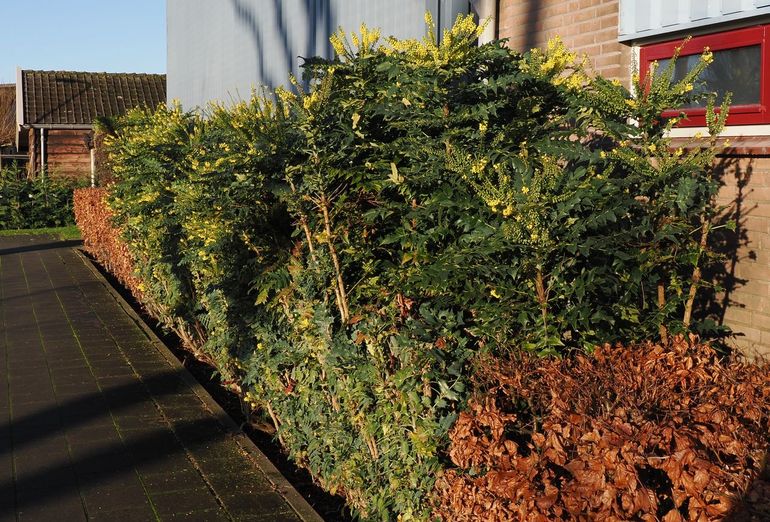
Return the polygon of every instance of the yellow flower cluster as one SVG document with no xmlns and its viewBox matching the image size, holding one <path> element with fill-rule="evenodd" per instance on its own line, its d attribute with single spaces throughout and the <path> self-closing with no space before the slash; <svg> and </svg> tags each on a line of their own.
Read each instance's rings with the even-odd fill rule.
<svg viewBox="0 0 770 522">
<path fill-rule="evenodd" d="M 366 55 L 376 52 L 379 48 L 378 44 L 381 37 L 380 29 L 369 29 L 363 22 L 359 28 L 360 35 L 355 33 L 351 33 L 352 46 L 349 47 L 345 32 L 341 28 L 334 34 L 330 38 L 330 42 L 335 52 L 340 59 L 352 60 L 357 55 Z"/>
<path fill-rule="evenodd" d="M 481 158 L 472 164 L 471 168 L 471 172 L 475 174 L 479 174 L 484 171 L 488 162 L 489 161 L 485 158 Z"/>
<path fill-rule="evenodd" d="M 388 38 L 389 47 L 382 50 L 387 54 L 399 53 L 417 63 L 424 63 L 428 62 L 443 63 L 456 59 L 464 55 L 472 48 L 484 29 L 483 25 L 479 26 L 475 21 L 472 15 L 459 15 L 452 28 L 444 31 L 441 42 L 437 43 L 434 21 L 429 11 L 425 13 L 425 22 L 429 29 L 429 35 L 421 40 L 411 39 L 399 40 L 392 37 Z"/>
<path fill-rule="evenodd" d="M 540 62 L 540 71 L 545 74 L 560 73 L 575 62 L 577 55 L 566 48 L 559 36 L 556 36 L 548 41 L 544 56 L 545 60 Z"/>
</svg>

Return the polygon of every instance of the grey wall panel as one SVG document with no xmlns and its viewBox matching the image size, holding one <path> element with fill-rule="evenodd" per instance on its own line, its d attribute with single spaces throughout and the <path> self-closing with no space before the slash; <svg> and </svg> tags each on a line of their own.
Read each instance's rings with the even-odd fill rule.
<svg viewBox="0 0 770 522">
<path fill-rule="evenodd" d="M 770 22 L 770 1 L 764 0 L 619 0 L 619 41 L 630 43 L 655 39 L 659 40 L 674 36 L 678 37 L 695 32 L 704 32 L 710 25 L 730 23 L 741 25 L 761 22 L 765 23 Z"/>
<path fill-rule="evenodd" d="M 271 88 L 281 85 L 287 86 L 289 73 L 301 77 L 300 57 L 333 56 L 328 38 L 340 25 L 348 32 L 358 29 L 361 23 L 380 28 L 384 36 L 392 35 L 400 38 L 421 37 L 425 34 L 424 13 L 428 8 L 443 27 L 452 22 L 459 12 L 468 13 L 468 2 L 464 0 L 394 0 L 382 1 L 360 0 L 167 0 L 168 48 L 168 100 L 179 100 L 185 108 L 200 107 L 211 101 L 231 102 L 248 97 L 253 89 L 265 86 Z"/>
</svg>

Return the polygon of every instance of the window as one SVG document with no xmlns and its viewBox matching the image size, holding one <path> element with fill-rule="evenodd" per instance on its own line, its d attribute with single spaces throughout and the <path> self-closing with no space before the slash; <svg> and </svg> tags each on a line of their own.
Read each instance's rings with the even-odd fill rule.
<svg viewBox="0 0 770 522">
<path fill-rule="evenodd" d="M 717 103 L 721 103 L 727 91 L 733 94 L 727 125 L 770 124 L 770 66 L 766 38 L 770 37 L 770 25 L 729 31 L 693 38 L 683 48 L 675 66 L 674 80 L 681 79 L 697 62 L 701 54 L 707 46 L 713 53 L 714 60 L 701 77 L 700 84 L 695 86 L 697 92 L 716 92 Z M 659 61 L 659 68 L 667 67 L 677 47 L 682 46 L 683 39 L 642 47 L 640 51 L 640 69 L 643 74 L 648 73 L 651 62 Z M 681 122 L 679 126 L 705 126 L 705 101 L 674 110 L 664 112 L 663 117 L 677 116 L 681 110 L 687 114 L 688 119 Z"/>
</svg>

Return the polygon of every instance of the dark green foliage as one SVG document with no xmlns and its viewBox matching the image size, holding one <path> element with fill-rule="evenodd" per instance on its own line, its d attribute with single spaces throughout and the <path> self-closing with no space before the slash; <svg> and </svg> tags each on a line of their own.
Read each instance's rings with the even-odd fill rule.
<svg viewBox="0 0 770 522">
<path fill-rule="evenodd" d="M 132 111 L 109 142 L 117 183 L 111 190 L 111 208 L 133 255 L 147 308 L 194 349 L 216 363 L 226 381 L 243 392 L 246 402 L 269 413 L 288 452 L 329 490 L 341 492 L 363 518 L 424 518 L 450 428 L 466 395 L 470 356 L 485 350 L 494 354 L 522 349 L 544 355 L 594 347 L 597 343 L 649 338 L 694 328 L 686 310 L 708 252 L 700 240 L 710 221 L 716 184 L 707 174 L 712 152 L 670 151 L 663 134 L 670 123 L 644 119 L 686 98 L 687 90 L 662 75 L 635 100 L 620 85 L 587 77 L 558 42 L 523 56 L 498 43 L 476 47 L 477 28 L 468 17 L 445 34 L 441 44 L 410 41 L 378 45 L 378 35 L 363 28 L 350 49 L 338 34 L 333 41 L 340 57 L 331 63 L 316 59 L 307 67 L 311 92 L 294 95 L 284 91 L 230 108 L 213 107 L 205 119 L 168 107 L 154 113 Z"/>
<path fill-rule="evenodd" d="M 0 230 L 19 229 L 29 229 L 66 226 L 74 224 L 72 196 L 74 188 L 84 184 L 65 179 L 45 177 L 33 179 L 27 178 L 15 170 L 6 168 L 0 175 Z"/>
</svg>

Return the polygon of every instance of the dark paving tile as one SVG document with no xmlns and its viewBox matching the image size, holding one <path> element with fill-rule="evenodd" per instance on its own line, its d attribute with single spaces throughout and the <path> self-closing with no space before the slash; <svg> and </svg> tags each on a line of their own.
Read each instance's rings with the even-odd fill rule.
<svg viewBox="0 0 770 522">
<path fill-rule="evenodd" d="M 160 515 L 168 515 L 180 513 L 189 513 L 197 511 L 219 510 L 219 505 L 208 489 L 188 489 L 184 490 L 162 493 L 151 493 L 150 496 L 153 504 Z"/>
<path fill-rule="evenodd" d="M 52 370 L 55 368 L 61 370 L 69 369 L 74 368 L 88 368 L 85 359 L 81 356 L 73 359 L 59 360 L 55 360 L 55 359 L 51 361 Z"/>
<path fill-rule="evenodd" d="M 9 485 L 13 484 L 13 464 L 12 453 L 9 451 L 5 451 L 0 454 L 0 484 Z M 4 487 L 0 489 L 0 501 L 1 503 L 3 498 L 9 498 L 13 499 L 13 487 Z M 2 512 L 1 508 L 0 512 Z"/>
<path fill-rule="evenodd" d="M 96 382 L 92 381 L 84 382 L 70 384 L 63 384 L 56 387 L 56 394 L 62 398 L 71 400 L 75 397 L 84 397 L 97 395 L 101 393 L 101 392 Z"/>
<path fill-rule="evenodd" d="M 78 496 L 74 496 L 47 498 L 42 497 L 37 503 L 21 508 L 17 511 L 18 521 L 42 522 L 55 522 L 70 521 L 74 522 L 86 520 L 86 518 L 81 500 Z"/>
<path fill-rule="evenodd" d="M 71 423 L 63 425 L 68 441 L 76 440 L 85 443 L 96 441 L 111 439 L 119 439 L 118 432 L 111 418 L 108 417 L 104 423 L 98 422 Z M 100 418 L 95 418 L 99 421 L 103 420 Z"/>
<path fill-rule="evenodd" d="M 114 512 L 118 510 L 151 512 L 151 507 L 143 488 L 138 484 L 133 484 L 120 487 L 85 487 L 82 493 L 86 508 L 89 515 L 93 514 Z"/>
<path fill-rule="evenodd" d="M 187 390 L 182 389 L 177 393 L 173 393 L 158 395 L 156 395 L 157 402 L 162 409 L 167 410 L 171 410 L 179 408 L 203 408 L 204 406 L 199 397 L 188 388 Z"/>
<path fill-rule="evenodd" d="M 74 458 L 73 466 L 78 476 L 89 482 L 101 482 L 104 477 L 129 477 L 134 474 L 134 461 L 123 445 L 111 442 L 109 446 L 98 451 L 91 450 L 86 448 L 73 448 Z"/>
<path fill-rule="evenodd" d="M 165 471 L 160 473 L 142 475 L 142 480 L 149 492 L 154 493 L 160 493 L 178 491 L 190 489 L 204 489 L 206 484 L 198 472 L 190 466 L 190 469 Z"/>
<path fill-rule="evenodd" d="M 20 404 L 26 402 L 48 401 L 51 403 L 55 403 L 56 397 L 52 386 L 49 385 L 43 389 L 43 387 L 36 389 L 23 389 L 19 391 L 14 389 L 11 390 L 10 395 L 11 404 Z"/>
<path fill-rule="evenodd" d="M 170 458 L 181 455 L 186 457 L 186 453 L 181 445 L 174 435 L 169 429 L 165 431 L 135 432 L 129 431 L 122 432 L 122 436 L 125 444 L 128 450 L 134 459 L 142 462 Z"/>
<path fill-rule="evenodd" d="M 59 402 L 59 410 L 61 418 L 65 421 L 74 421 L 95 418 L 101 416 L 109 417 L 109 405 L 106 399 L 99 393 L 93 393 L 80 397 L 63 400 L 66 396 L 62 397 Z"/>
<path fill-rule="evenodd" d="M 14 452 L 14 478 L 18 487 L 22 488 L 26 487 L 37 488 L 47 484 L 56 486 L 65 485 L 75 480 L 75 474 L 71 467 L 71 463 L 68 453 L 64 452 L 51 453 L 44 456 L 34 455 L 27 453 L 21 454 Z"/>
<path fill-rule="evenodd" d="M 156 396 L 161 396 L 172 395 L 178 393 L 191 393 L 191 388 L 182 379 L 177 376 L 175 372 L 171 372 L 169 367 L 159 368 L 150 380 L 145 377 L 145 383 L 148 390 Z M 140 366 L 135 366 L 138 371 L 142 371 Z"/>
<path fill-rule="evenodd" d="M 199 511 L 188 513 L 179 513 L 171 515 L 160 516 L 162 521 L 170 521 L 175 522 L 179 521 L 192 522 L 207 522 L 230 521 L 232 519 L 219 509 L 215 510 Z"/>
<path fill-rule="evenodd" d="M 246 461 L 247 457 L 243 453 L 233 441 L 229 440 L 222 444 L 224 438 L 220 438 L 207 441 L 202 441 L 196 444 L 188 444 L 187 448 L 196 460 L 200 462 L 221 461 L 235 462 Z"/>
<path fill-rule="evenodd" d="M 142 505 L 119 509 L 88 510 L 88 521 L 93 522 L 144 522 L 156 520 L 156 516 L 148 502 Z"/>
<path fill-rule="evenodd" d="M 230 459 L 220 459 L 196 461 L 199 467 L 205 475 L 214 474 L 247 473 L 254 470 L 254 465 L 244 458 L 234 458 Z"/>
<path fill-rule="evenodd" d="M 210 420 L 212 417 L 212 413 L 197 405 L 190 405 L 183 408 L 179 407 L 175 408 L 166 409 L 162 412 L 170 421 L 179 422 L 190 424 L 196 424 Z"/>
<path fill-rule="evenodd" d="M 172 423 L 172 427 L 179 438 L 185 446 L 191 449 L 212 444 L 229 436 L 222 427 L 219 421 L 213 418 L 208 418 L 194 423 L 190 423 L 179 421 Z"/>
<path fill-rule="evenodd" d="M 13 424 L 12 437 L 16 445 L 17 452 L 21 446 L 42 439 L 47 439 L 63 433 L 63 428 L 58 416 L 52 415 L 48 416 L 35 416 L 27 418 Z"/>
<path fill-rule="evenodd" d="M 236 515 L 232 518 L 237 522 L 301 522 L 302 520 L 294 511 L 286 509 L 286 511 L 282 511 L 270 513 L 263 513 L 242 514 Z"/>
<path fill-rule="evenodd" d="M 132 387 L 126 389 L 116 388 L 103 390 L 103 395 L 110 408 L 117 413 L 121 413 L 121 408 L 134 403 L 143 403 L 152 401 L 152 396 L 143 387 Z M 160 415 L 157 411 L 153 415 Z"/>
<path fill-rule="evenodd" d="M 148 431 L 154 431 L 160 428 L 167 428 L 168 424 L 164 418 L 156 411 L 154 415 L 140 416 L 123 415 L 123 413 L 119 409 L 115 417 L 115 422 L 119 427 L 121 431 L 131 431 L 135 430 Z"/>
<path fill-rule="evenodd" d="M 179 470 L 184 469 L 190 469 L 191 465 L 190 461 L 185 453 L 180 452 L 163 455 L 162 457 L 154 459 L 147 459 L 139 461 L 135 461 L 135 469 L 141 474 L 156 474 L 171 469 Z"/>
<path fill-rule="evenodd" d="M 245 493 L 225 493 L 221 498 L 227 511 L 235 517 L 254 516 L 258 516 L 263 517 L 269 515 L 275 515 L 288 513 L 292 511 L 284 499 L 277 493 L 265 493 L 256 489 L 249 494 Z"/>
<path fill-rule="evenodd" d="M 27 419 L 28 417 L 33 416 L 50 415 L 56 412 L 56 404 L 51 401 L 41 400 L 22 401 L 12 401 L 11 408 L 13 422 L 19 422 Z"/>
<path fill-rule="evenodd" d="M 65 248 L 5 256 L 0 275 L 3 294 L 1 324 L 9 341 L 0 365 L 0 403 L 0 522 L 19 505 L 19 520 L 84 520 L 86 509 L 89 520 L 232 520 L 217 499 L 221 498 L 238 520 L 296 520 L 282 497 L 272 491 L 266 479 L 245 456 L 180 375 L 185 371 L 171 366 L 155 346 L 73 252 Z M 19 496 L 1 494 L 11 491 L 12 462 L 17 463 L 15 483 Z M 8 240 L 0 238 L 0 249 L 5 248 Z"/>
<path fill-rule="evenodd" d="M 54 479 L 43 477 L 34 484 L 23 484 L 17 485 L 16 492 L 16 501 L 19 509 L 23 509 L 31 507 L 51 501 L 52 502 L 60 498 L 73 497 L 79 498 L 78 487 L 74 476 L 70 475 L 69 477 L 61 477 Z"/>
<path fill-rule="evenodd" d="M 4 488 L 0 496 L 0 521 L 4 522 L 9 521 L 16 522 L 16 506 L 13 488 Z"/>
<path fill-rule="evenodd" d="M 219 495 L 241 493 L 252 494 L 255 492 L 269 492 L 273 490 L 272 486 L 265 476 L 265 475 L 258 471 L 251 471 L 243 473 L 228 473 L 210 474 L 206 475 L 206 479 L 214 490 Z"/>
<path fill-rule="evenodd" d="M 113 409 L 118 419 L 119 424 L 123 418 L 154 418 L 161 415 L 155 403 L 151 400 L 144 400 L 136 402 L 124 404 Z"/>
<path fill-rule="evenodd" d="M 104 415 L 75 418 L 69 418 L 66 422 L 62 420 L 62 426 L 65 431 L 73 429 L 77 429 L 88 430 L 94 428 L 114 428 L 114 422 L 112 418 L 109 414 L 102 414 Z"/>
<path fill-rule="evenodd" d="M 142 387 L 141 380 L 136 375 L 128 374 L 129 375 L 102 377 L 98 377 L 97 381 L 100 387 L 104 390 L 118 389 L 132 387 Z"/>
<path fill-rule="evenodd" d="M 63 385 L 67 379 L 74 378 L 79 380 L 81 379 L 86 381 L 95 379 L 90 369 L 85 362 L 81 359 L 70 365 L 65 366 L 57 365 L 52 365 L 50 369 L 50 375 L 54 381 L 61 380 Z"/>
<path fill-rule="evenodd" d="M 135 377 L 134 370 L 128 364 L 122 365 L 115 364 L 117 365 L 110 365 L 103 367 L 96 365 L 93 366 L 93 375 L 99 380 L 100 384 L 104 379 L 112 377 Z"/>
</svg>

